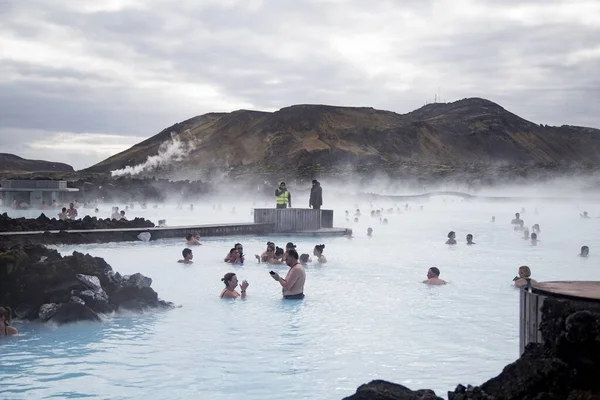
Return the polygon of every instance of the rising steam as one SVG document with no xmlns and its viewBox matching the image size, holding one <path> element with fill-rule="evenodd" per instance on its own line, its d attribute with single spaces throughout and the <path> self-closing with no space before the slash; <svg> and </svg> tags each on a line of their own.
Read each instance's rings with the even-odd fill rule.
<svg viewBox="0 0 600 400">
<path fill-rule="evenodd" d="M 159 146 L 158 155 L 148 156 L 145 162 L 134 166 L 127 166 L 122 169 L 111 171 L 111 176 L 115 177 L 128 175 L 133 176 L 155 171 L 168 166 L 174 163 L 182 161 L 191 151 L 195 149 L 195 145 L 192 141 L 182 142 L 181 138 L 175 132 L 171 132 L 171 139 L 164 142 Z"/>
</svg>

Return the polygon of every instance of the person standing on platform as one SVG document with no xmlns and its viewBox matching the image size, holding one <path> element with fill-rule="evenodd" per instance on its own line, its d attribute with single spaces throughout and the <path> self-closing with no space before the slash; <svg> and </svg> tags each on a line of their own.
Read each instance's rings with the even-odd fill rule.
<svg viewBox="0 0 600 400">
<path fill-rule="evenodd" d="M 309 208 L 311 207 L 318 210 L 320 209 L 323 203 L 322 196 L 322 189 L 320 184 L 316 179 L 312 181 L 312 186 L 310 196 L 309 204 Z"/>
<path fill-rule="evenodd" d="M 291 193 L 287 190 L 285 182 L 281 182 L 278 189 L 277 188 L 275 192 L 276 200 L 276 208 L 281 209 L 292 208 L 291 199 Z"/>
</svg>

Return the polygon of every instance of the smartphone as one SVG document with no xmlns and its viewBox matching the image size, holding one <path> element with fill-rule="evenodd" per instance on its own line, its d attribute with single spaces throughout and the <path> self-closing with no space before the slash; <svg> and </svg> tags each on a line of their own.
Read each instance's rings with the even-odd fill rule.
<svg viewBox="0 0 600 400">
<path fill-rule="evenodd" d="M 271 270 L 271 271 L 268 272 L 272 275 L 276 274 L 275 273 L 275 272 Z"/>
</svg>

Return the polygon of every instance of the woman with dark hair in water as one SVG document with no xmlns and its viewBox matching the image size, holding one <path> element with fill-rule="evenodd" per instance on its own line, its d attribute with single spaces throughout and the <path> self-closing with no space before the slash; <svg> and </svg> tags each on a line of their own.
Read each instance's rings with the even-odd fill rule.
<svg viewBox="0 0 600 400">
<path fill-rule="evenodd" d="M 456 235 L 454 231 L 450 231 L 447 236 L 448 238 L 448 240 L 444 243 L 448 245 L 453 245 L 457 244 L 456 239 L 455 241 Z"/>
<path fill-rule="evenodd" d="M 245 279 L 240 285 L 241 289 L 241 294 L 236 291 L 238 284 L 238 280 L 236 274 L 231 272 L 225 274 L 221 280 L 225 285 L 225 289 L 223 289 L 220 295 L 220 298 L 225 299 L 235 299 L 240 297 L 242 298 L 246 298 L 246 290 L 249 284 Z"/>
<path fill-rule="evenodd" d="M 316 245 L 314 249 L 313 254 L 316 258 L 317 262 L 321 263 L 322 264 L 327 262 L 327 260 L 325 256 L 323 255 L 323 251 L 325 247 L 324 243 L 320 245 Z"/>
<path fill-rule="evenodd" d="M 17 329 L 11 326 L 10 325 L 12 321 L 12 310 L 8 307 L 0 307 L 0 336 L 16 335 L 18 333 Z"/>
</svg>

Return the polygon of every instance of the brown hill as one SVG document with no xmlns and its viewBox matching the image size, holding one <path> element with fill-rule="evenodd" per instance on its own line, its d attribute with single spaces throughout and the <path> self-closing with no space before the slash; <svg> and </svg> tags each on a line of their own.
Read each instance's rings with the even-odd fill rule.
<svg viewBox="0 0 600 400">
<path fill-rule="evenodd" d="M 0 153 L 0 171 L 5 172 L 14 172 L 18 173 L 23 172 L 73 172 L 74 170 L 72 166 L 63 163 L 38 160 L 31 160 L 22 158 L 12 154 Z"/>
<path fill-rule="evenodd" d="M 501 164 L 521 165 L 547 164 L 572 165 L 578 163 L 597 165 L 600 161 L 600 130 L 573 126 L 552 127 L 539 125 L 525 120 L 490 101 L 478 98 L 471 98 L 449 103 L 430 104 L 407 114 L 400 114 L 368 108 L 341 107 L 321 105 L 298 105 L 284 108 L 273 113 L 242 110 L 229 113 L 211 113 L 196 117 L 170 127 L 131 148 L 89 168 L 87 172 L 106 172 L 144 163 L 148 157 L 159 154 L 159 147 L 169 141 L 172 133 L 178 134 L 183 149 L 177 162 L 160 163 L 159 168 L 162 172 L 179 171 L 226 170 L 233 174 L 246 173 L 296 171 L 301 175 L 338 166 L 354 169 L 367 168 L 391 168 L 389 166 L 442 164 L 446 165 Z"/>
</svg>

